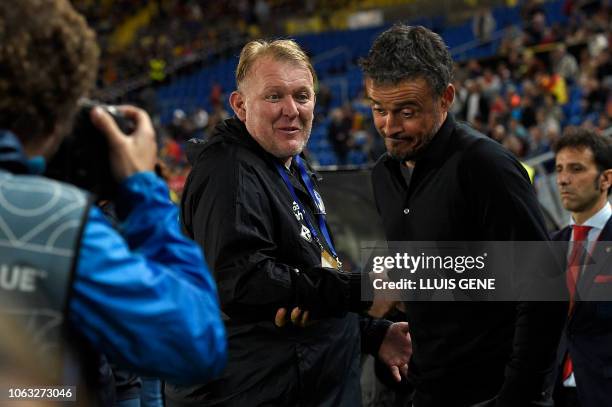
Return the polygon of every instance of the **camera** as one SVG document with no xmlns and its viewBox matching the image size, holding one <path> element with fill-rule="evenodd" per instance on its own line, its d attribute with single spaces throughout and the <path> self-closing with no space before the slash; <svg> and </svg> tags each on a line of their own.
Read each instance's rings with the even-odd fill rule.
<svg viewBox="0 0 612 407">
<path fill-rule="evenodd" d="M 111 172 L 110 163 L 109 148 L 106 136 L 91 122 L 90 113 L 94 107 L 100 107 L 107 111 L 115 121 L 122 132 L 128 135 L 134 131 L 135 127 L 134 123 L 122 114 L 115 106 L 105 105 L 95 101 L 87 100 L 79 101 L 80 109 L 77 113 L 72 131 L 62 142 L 57 152 L 47 164 L 45 175 L 50 178 L 69 183 L 92 192 L 98 200 L 112 200 L 117 196 L 118 184 Z"/>
</svg>

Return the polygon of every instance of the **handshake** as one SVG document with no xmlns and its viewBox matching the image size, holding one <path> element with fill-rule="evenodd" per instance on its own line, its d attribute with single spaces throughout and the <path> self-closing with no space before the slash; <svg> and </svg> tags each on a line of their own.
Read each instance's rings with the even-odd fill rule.
<svg viewBox="0 0 612 407">
<path fill-rule="evenodd" d="M 342 272 L 335 269 L 322 267 L 315 267 L 303 271 L 294 269 L 292 275 L 292 284 L 297 300 L 289 316 L 292 323 L 297 326 L 304 328 L 318 318 L 331 317 L 342 317 L 348 312 L 360 313 L 369 304 L 361 300 L 361 273 Z M 412 352 L 412 343 L 407 322 L 392 323 L 384 320 L 374 320 L 369 317 L 361 317 L 360 323 L 362 332 L 362 351 L 365 349 L 388 367 L 393 378 L 396 382 L 400 382 L 408 373 L 408 365 Z M 275 325 L 280 328 L 286 325 L 288 321 L 288 308 L 279 308 L 275 316 Z"/>
</svg>

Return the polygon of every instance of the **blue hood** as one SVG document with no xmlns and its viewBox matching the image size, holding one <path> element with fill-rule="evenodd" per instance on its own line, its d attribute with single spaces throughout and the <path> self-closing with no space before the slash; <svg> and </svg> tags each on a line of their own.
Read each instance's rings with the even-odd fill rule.
<svg viewBox="0 0 612 407">
<path fill-rule="evenodd" d="M 28 159 L 24 154 L 22 146 L 20 142 L 14 134 L 5 130 L 0 130 L 0 169 L 3 169 L 12 173 L 23 174 L 29 173 Z"/>
</svg>

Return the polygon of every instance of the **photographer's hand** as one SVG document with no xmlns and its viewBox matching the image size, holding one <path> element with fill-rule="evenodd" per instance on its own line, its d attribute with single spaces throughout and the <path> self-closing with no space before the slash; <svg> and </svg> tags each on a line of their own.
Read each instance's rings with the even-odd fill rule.
<svg viewBox="0 0 612 407">
<path fill-rule="evenodd" d="M 123 133 L 109 113 L 99 107 L 92 109 L 91 114 L 91 120 L 106 136 L 109 143 L 111 166 L 115 178 L 120 182 L 138 172 L 153 171 L 156 162 L 157 150 L 155 139 L 155 132 L 148 114 L 144 110 L 131 106 L 119 106 L 118 110 L 134 123 L 135 129 L 129 136 Z"/>
</svg>

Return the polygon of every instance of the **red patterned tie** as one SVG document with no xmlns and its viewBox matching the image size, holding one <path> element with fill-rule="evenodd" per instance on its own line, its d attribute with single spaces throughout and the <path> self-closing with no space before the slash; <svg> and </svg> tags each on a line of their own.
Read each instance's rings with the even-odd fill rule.
<svg viewBox="0 0 612 407">
<path fill-rule="evenodd" d="M 571 318 L 575 303 L 577 281 L 578 281 L 584 258 L 583 256 L 585 243 L 587 240 L 587 235 L 591 228 L 590 226 L 586 226 L 572 225 L 573 231 L 573 245 L 569 259 L 566 275 L 566 281 L 570 297 L 570 304 L 568 314 Z M 567 380 L 571 375 L 573 371 L 573 366 L 571 358 L 567 353 L 563 369 L 563 381 Z"/>
</svg>

